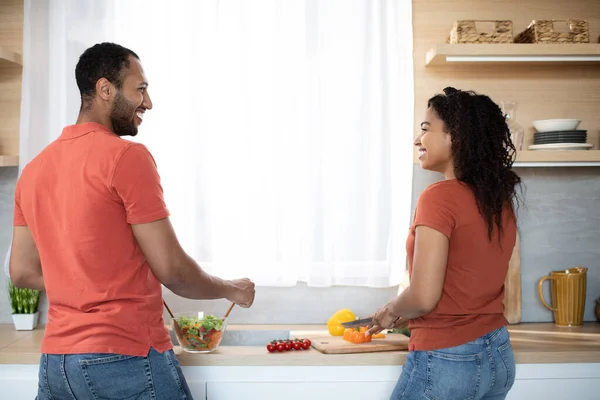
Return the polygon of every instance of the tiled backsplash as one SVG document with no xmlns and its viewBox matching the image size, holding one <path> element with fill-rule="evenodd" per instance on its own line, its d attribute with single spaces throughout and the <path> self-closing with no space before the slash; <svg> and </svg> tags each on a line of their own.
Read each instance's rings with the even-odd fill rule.
<svg viewBox="0 0 600 400">
<path fill-rule="evenodd" d="M 600 168 L 525 168 L 516 170 L 523 177 L 525 205 L 519 210 L 519 225 L 521 236 L 523 322 L 553 321 L 551 313 L 543 307 L 537 297 L 537 283 L 540 277 L 554 270 L 579 265 L 589 267 L 585 321 L 595 321 L 594 301 L 600 294 Z M 396 288 L 376 289 L 347 287 L 315 288 L 299 285 L 292 288 L 258 288 L 256 302 L 250 310 L 234 309 L 230 321 L 238 323 L 324 323 L 332 312 L 340 308 L 349 308 L 359 315 L 368 315 L 396 294 Z M 0 258 L 2 262 L 10 243 L 14 188 L 18 172 L 16 168 L 0 168 Z M 201 310 L 212 313 L 222 313 L 228 308 L 225 301 L 199 301 L 183 299 L 166 291 L 165 298 L 173 311 L 186 311 Z M 439 175 L 424 171 L 417 167 L 414 172 L 413 203 L 426 186 L 440 179 Z M 0 323 L 11 322 L 5 275 L 0 272 Z M 546 284 L 546 297 L 550 298 Z M 45 309 L 41 318 L 45 321 Z"/>
</svg>

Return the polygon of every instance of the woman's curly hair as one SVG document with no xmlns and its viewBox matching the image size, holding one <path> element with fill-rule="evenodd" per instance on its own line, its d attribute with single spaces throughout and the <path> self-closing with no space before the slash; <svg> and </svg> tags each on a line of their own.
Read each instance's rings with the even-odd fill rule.
<svg viewBox="0 0 600 400">
<path fill-rule="evenodd" d="M 488 235 L 491 242 L 494 224 L 498 227 L 499 240 L 503 233 L 503 210 L 507 206 L 514 218 L 517 197 L 516 188 L 521 182 L 521 178 L 511 169 L 516 152 L 505 117 L 500 107 L 487 96 L 470 91 L 463 91 L 450 87 L 446 87 L 443 94 L 434 95 L 428 102 L 428 107 L 433 109 L 444 124 L 446 129 L 450 134 L 455 176 L 460 181 L 465 183 L 473 190 L 479 211 L 488 224 Z"/>
</svg>

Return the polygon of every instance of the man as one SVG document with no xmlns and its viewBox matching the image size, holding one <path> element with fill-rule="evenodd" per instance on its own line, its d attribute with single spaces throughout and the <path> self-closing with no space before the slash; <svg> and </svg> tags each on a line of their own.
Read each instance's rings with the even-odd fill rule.
<svg viewBox="0 0 600 400">
<path fill-rule="evenodd" d="M 192 398 L 164 326 L 161 283 L 178 295 L 193 299 L 227 298 L 243 307 L 251 307 L 255 293 L 254 284 L 248 279 L 226 281 L 205 272 L 181 248 L 171 225 L 154 159 L 144 145 L 121 138 L 136 135 L 145 112 L 152 109 L 147 82 L 138 55 L 118 44 L 102 43 L 89 48 L 81 55 L 75 71 L 82 102 L 76 124 L 64 128 L 62 134 L 25 167 L 16 187 L 13 240 L 10 259 L 10 276 L 16 286 L 45 290 L 49 301 L 48 322 L 42 344 L 39 380 L 39 399 L 78 399 L 101 398 L 171 399 Z"/>
</svg>

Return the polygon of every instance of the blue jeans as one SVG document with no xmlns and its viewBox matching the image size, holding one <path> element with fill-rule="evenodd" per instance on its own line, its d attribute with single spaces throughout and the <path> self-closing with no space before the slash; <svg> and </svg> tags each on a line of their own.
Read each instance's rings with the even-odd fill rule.
<svg viewBox="0 0 600 400">
<path fill-rule="evenodd" d="M 501 327 L 473 341 L 459 346 L 431 351 L 411 351 L 408 355 L 399 380 L 389 400 L 412 399 L 449 400 L 476 400 L 480 399 L 493 400 L 504 399 L 514 383 L 516 366 L 509 333 L 506 327 Z"/>
<path fill-rule="evenodd" d="M 67 399 L 72 400 L 103 399 L 169 400 L 174 399 L 189 400 L 193 399 L 174 352 L 171 350 L 160 353 L 151 348 L 147 357 L 141 357 L 112 354 L 76 354 L 58 355 L 42 354 L 40 362 L 37 400 L 60 400 Z"/>
</svg>

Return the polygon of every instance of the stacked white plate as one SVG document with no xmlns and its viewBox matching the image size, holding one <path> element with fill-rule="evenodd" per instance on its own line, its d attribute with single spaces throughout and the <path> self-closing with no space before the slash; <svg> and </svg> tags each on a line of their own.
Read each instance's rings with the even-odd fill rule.
<svg viewBox="0 0 600 400">
<path fill-rule="evenodd" d="M 534 121 L 533 124 L 538 132 L 534 134 L 534 144 L 529 146 L 529 150 L 588 150 L 594 147 L 592 144 L 586 143 L 587 137 L 587 131 L 583 130 L 577 130 L 577 127 L 581 121 L 576 119 L 551 119 L 547 120 L 542 120 Z"/>
</svg>

